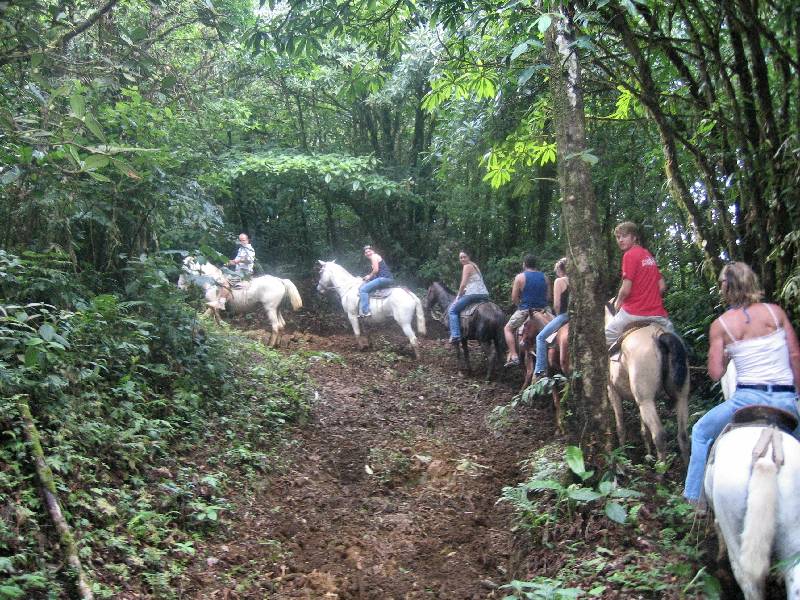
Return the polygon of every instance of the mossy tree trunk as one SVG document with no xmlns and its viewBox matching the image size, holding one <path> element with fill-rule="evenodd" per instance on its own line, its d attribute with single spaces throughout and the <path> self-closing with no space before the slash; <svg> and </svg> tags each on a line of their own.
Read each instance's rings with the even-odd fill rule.
<svg viewBox="0 0 800 600">
<path fill-rule="evenodd" d="M 57 531 L 59 538 L 59 543 L 64 553 L 66 562 L 72 571 L 80 598 L 87 600 L 94 599 L 90 584 L 83 570 L 78 554 L 77 545 L 69 525 L 63 515 L 58 499 L 52 472 L 46 463 L 38 431 L 35 425 L 26 396 L 19 395 L 15 398 L 19 413 L 23 422 L 25 436 L 31 450 L 36 471 L 40 484 L 40 489 L 44 498 L 48 511 Z"/>
<path fill-rule="evenodd" d="M 603 327 L 605 287 L 602 274 L 606 271 L 595 198 L 588 160 L 593 160 L 587 153 L 585 119 L 580 67 L 570 15 L 572 11 L 565 2 L 555 7 L 558 14 L 548 32 L 547 38 L 551 67 L 551 88 L 553 97 L 563 217 L 569 262 L 570 293 L 570 344 L 573 369 L 579 377 L 573 377 L 571 399 L 575 419 L 569 426 L 569 432 L 578 443 L 591 449 L 602 441 L 608 450 L 612 445 L 607 393 L 608 361 Z"/>
</svg>

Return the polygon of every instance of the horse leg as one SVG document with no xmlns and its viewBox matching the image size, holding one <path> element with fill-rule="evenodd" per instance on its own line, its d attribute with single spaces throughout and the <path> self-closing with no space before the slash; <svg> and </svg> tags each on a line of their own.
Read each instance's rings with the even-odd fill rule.
<svg viewBox="0 0 800 600">
<path fill-rule="evenodd" d="M 401 329 L 407 337 L 411 346 L 413 352 L 416 360 L 420 360 L 420 355 L 419 351 L 418 342 L 416 335 L 410 323 L 401 324 Z"/>
<path fill-rule="evenodd" d="M 678 443 L 680 450 L 682 461 L 686 467 L 689 461 L 690 450 L 688 434 L 688 384 L 677 399 L 675 404 L 678 434 Z M 800 594 L 797 598 L 800 599 Z"/>
<path fill-rule="evenodd" d="M 490 381 L 494 370 L 494 359 L 492 343 L 484 341 L 485 342 L 481 342 L 481 347 L 486 358 L 487 363 L 486 382 Z"/>
<path fill-rule="evenodd" d="M 348 317 L 356 339 L 359 350 L 364 350 L 368 344 L 366 344 L 361 335 L 360 326 L 357 316 L 352 314 L 348 313 Z"/>
<path fill-rule="evenodd" d="M 613 385 L 609 383 L 608 388 L 608 396 L 614 412 L 615 420 L 619 445 L 622 448 L 625 444 L 625 433 L 622 409 L 622 400 L 619 394 Z"/>
<path fill-rule="evenodd" d="M 266 310 L 267 316 L 271 326 L 272 332 L 270 337 L 269 344 L 272 347 L 277 347 L 281 333 L 280 321 L 277 312 L 275 308 Z"/>
<path fill-rule="evenodd" d="M 656 453 L 658 460 L 665 460 L 666 456 L 666 436 L 660 419 L 657 413 L 654 394 L 648 392 L 646 393 L 635 385 L 632 390 L 640 413 L 642 434 L 648 453 L 650 453 L 652 449 L 650 442 L 650 437 L 655 447 Z"/>
<path fill-rule="evenodd" d="M 461 343 L 460 341 L 463 352 L 466 372 L 468 376 L 472 374 L 470 361 L 468 343 L 466 338 L 462 336 Z"/>
<path fill-rule="evenodd" d="M 524 349 L 523 353 L 523 357 L 524 380 L 520 392 L 524 391 L 532 382 L 533 377 L 534 361 L 531 353 Z"/>
</svg>

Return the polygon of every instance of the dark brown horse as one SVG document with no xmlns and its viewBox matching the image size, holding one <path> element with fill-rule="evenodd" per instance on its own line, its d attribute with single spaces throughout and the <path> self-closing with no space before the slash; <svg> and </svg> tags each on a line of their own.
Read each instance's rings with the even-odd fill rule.
<svg viewBox="0 0 800 600">
<path fill-rule="evenodd" d="M 487 360 L 487 381 L 496 373 L 501 360 L 505 353 L 505 342 L 503 333 L 506 317 L 502 310 L 495 304 L 491 302 L 483 302 L 474 307 L 470 306 L 463 312 L 469 312 L 469 317 L 462 314 L 461 321 L 462 336 L 460 344 L 454 343 L 459 369 L 462 369 L 462 353 L 466 373 L 471 374 L 471 368 L 469 358 L 468 340 L 477 340 L 481 345 Z M 432 317 L 447 325 L 447 311 L 455 299 L 455 294 L 440 282 L 433 282 L 428 289 L 426 307 Z M 438 317 L 433 314 L 437 308 L 442 315 Z"/>
</svg>

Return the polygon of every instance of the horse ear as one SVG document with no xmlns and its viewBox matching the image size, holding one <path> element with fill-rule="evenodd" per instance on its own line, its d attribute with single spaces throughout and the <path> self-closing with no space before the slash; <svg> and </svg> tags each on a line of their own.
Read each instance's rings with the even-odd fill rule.
<svg viewBox="0 0 800 600">
<path fill-rule="evenodd" d="M 325 261 L 319 260 L 318 259 L 318 264 L 319 262 L 320 266 L 324 266 L 326 264 Z"/>
<path fill-rule="evenodd" d="M 333 259 L 331 262 L 335 264 L 336 264 L 336 259 Z"/>
</svg>

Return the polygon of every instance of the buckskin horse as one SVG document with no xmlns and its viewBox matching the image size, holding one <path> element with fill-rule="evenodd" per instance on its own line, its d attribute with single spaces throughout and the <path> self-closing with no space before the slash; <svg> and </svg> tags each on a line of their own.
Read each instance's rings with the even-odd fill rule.
<svg viewBox="0 0 800 600">
<path fill-rule="evenodd" d="M 268 345 L 275 346 L 279 344 L 285 324 L 280 308 L 284 297 L 288 297 L 294 311 L 302 307 L 302 300 L 296 287 L 289 279 L 283 279 L 269 275 L 265 275 L 253 278 L 242 287 L 231 287 L 221 269 L 207 262 L 202 263 L 192 256 L 187 256 L 183 262 L 183 272 L 178 281 L 178 287 L 184 289 L 191 284 L 203 289 L 208 309 L 214 311 L 215 318 L 219 319 L 219 311 L 224 310 L 238 314 L 246 314 L 262 307 L 266 314 L 272 330 Z"/>
<path fill-rule="evenodd" d="M 419 346 L 412 324 L 415 317 L 417 329 L 420 335 L 425 335 L 426 329 L 424 313 L 420 299 L 408 289 L 400 287 L 393 287 L 385 290 L 386 296 L 381 299 L 370 296 L 370 310 L 373 315 L 367 319 L 371 323 L 380 323 L 390 318 L 395 320 L 408 338 L 415 357 L 419 360 Z M 359 348 L 363 349 L 369 344 L 361 335 L 361 329 L 358 317 L 359 287 L 363 282 L 362 278 L 353 275 L 333 261 L 320 261 L 320 279 L 316 290 L 321 293 L 332 290 L 338 294 L 357 341 Z"/>
<path fill-rule="evenodd" d="M 503 334 L 503 329 L 505 322 L 505 314 L 497 305 L 491 302 L 483 302 L 468 306 L 461 314 L 461 323 L 462 335 L 460 344 L 454 344 L 459 371 L 462 367 L 462 358 L 467 373 L 471 375 L 471 367 L 469 357 L 468 340 L 476 340 L 480 343 L 487 360 L 487 370 L 486 377 L 487 381 L 497 372 L 499 364 L 505 353 L 505 342 Z M 455 299 L 456 295 L 440 282 L 433 282 L 428 289 L 426 303 L 427 309 L 433 315 L 434 308 L 438 308 L 443 316 L 436 318 L 447 325 L 447 311 Z"/>
<path fill-rule="evenodd" d="M 773 558 L 780 562 L 788 599 L 800 598 L 800 563 L 795 559 L 800 553 L 800 462 L 800 443 L 790 432 L 797 426 L 793 415 L 770 407 L 750 406 L 736 412 L 732 428 L 724 430 L 716 442 L 705 473 L 704 488 L 706 498 L 714 513 L 718 537 L 726 548 L 734 575 L 747 600 L 763 600 L 765 593 L 765 581 Z M 735 370 L 731 361 L 721 383 L 726 400 L 735 386 Z"/>
<path fill-rule="evenodd" d="M 656 398 L 661 390 L 671 400 L 676 412 L 678 432 L 678 443 L 684 464 L 688 464 L 689 448 L 687 432 L 689 385 L 687 351 L 679 337 L 654 324 L 628 330 L 623 336 L 618 359 L 614 357 L 609 361 L 609 398 L 614 411 L 619 444 L 624 446 L 625 436 L 622 406 L 623 399 L 634 400 L 640 412 L 642 437 L 649 454 L 652 450 L 650 440 L 654 443 L 658 460 L 666 459 L 666 435 L 656 409 Z M 606 306 L 606 323 L 612 317 L 613 306 L 609 302 Z"/>
</svg>

